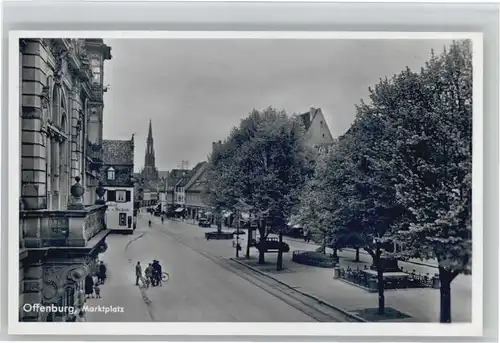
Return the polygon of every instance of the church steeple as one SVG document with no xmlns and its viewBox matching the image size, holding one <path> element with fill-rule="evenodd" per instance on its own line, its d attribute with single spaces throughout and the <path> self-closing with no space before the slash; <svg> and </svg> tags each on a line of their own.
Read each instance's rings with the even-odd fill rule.
<svg viewBox="0 0 500 343">
<path fill-rule="evenodd" d="M 152 129 L 152 123 L 150 118 L 148 135 L 146 143 L 145 160 L 144 168 L 143 173 L 143 178 L 146 180 L 157 180 L 158 176 L 158 172 L 155 165 L 155 158 L 154 143 Z"/>
<path fill-rule="evenodd" d="M 155 160 L 154 145 L 152 133 L 152 123 L 150 119 L 149 126 L 149 130 L 146 144 L 145 161 L 145 167 L 155 167 Z"/>
</svg>

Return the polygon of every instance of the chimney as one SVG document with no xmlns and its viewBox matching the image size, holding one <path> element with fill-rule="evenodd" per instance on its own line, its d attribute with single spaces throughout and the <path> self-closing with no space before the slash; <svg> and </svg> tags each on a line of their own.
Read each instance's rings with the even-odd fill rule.
<svg viewBox="0 0 500 343">
<path fill-rule="evenodd" d="M 313 116 L 314 115 L 316 110 L 314 106 L 313 108 L 311 105 L 310 110 L 310 115 Z"/>
</svg>

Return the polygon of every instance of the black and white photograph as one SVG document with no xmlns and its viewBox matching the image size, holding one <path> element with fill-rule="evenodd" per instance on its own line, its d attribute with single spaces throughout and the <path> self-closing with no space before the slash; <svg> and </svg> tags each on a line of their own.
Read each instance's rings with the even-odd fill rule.
<svg viewBox="0 0 500 343">
<path fill-rule="evenodd" d="M 20 196 L 10 199 L 9 270 L 9 323 L 17 328 L 40 333 L 117 334 L 205 332 L 211 327 L 237 335 L 253 331 L 305 334 L 360 334 L 365 328 L 373 334 L 466 335 L 482 325 L 482 222 L 477 208 L 482 192 L 482 114 L 480 97 L 482 43 L 480 34 L 350 34 L 220 33 L 155 35 L 100 32 L 30 32 L 17 32 L 10 53 L 10 92 L 17 101 L 10 107 L 9 192 Z"/>
</svg>

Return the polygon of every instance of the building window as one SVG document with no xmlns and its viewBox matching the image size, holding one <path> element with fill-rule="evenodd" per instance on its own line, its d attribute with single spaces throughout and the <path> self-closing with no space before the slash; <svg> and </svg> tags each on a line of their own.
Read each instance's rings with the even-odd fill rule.
<svg viewBox="0 0 500 343">
<path fill-rule="evenodd" d="M 126 191 L 124 190 L 117 190 L 116 193 L 116 202 L 126 202 Z"/>
<path fill-rule="evenodd" d="M 98 57 L 94 57 L 91 62 L 92 74 L 93 75 L 92 82 L 94 84 L 100 84 L 101 82 L 101 72 L 100 61 Z"/>
<path fill-rule="evenodd" d="M 114 167 L 113 169 L 112 167 L 108 169 L 107 174 L 107 179 L 110 180 L 114 180 L 115 178 L 115 172 Z"/>
<path fill-rule="evenodd" d="M 322 134 L 323 139 L 325 136 L 325 134 Z"/>
<path fill-rule="evenodd" d="M 127 221 L 126 223 L 127 219 L 126 221 L 127 217 L 127 214 L 125 213 L 119 213 L 119 226 L 127 226 Z"/>
</svg>

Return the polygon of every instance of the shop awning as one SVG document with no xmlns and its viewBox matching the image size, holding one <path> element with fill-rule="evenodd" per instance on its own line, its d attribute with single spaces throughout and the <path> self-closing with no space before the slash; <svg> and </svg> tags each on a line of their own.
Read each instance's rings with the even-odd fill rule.
<svg viewBox="0 0 500 343">
<path fill-rule="evenodd" d="M 178 208 L 174 211 L 177 212 L 183 212 L 184 210 L 184 208 Z"/>
</svg>

